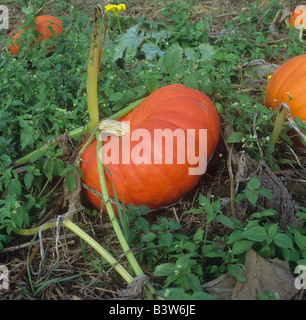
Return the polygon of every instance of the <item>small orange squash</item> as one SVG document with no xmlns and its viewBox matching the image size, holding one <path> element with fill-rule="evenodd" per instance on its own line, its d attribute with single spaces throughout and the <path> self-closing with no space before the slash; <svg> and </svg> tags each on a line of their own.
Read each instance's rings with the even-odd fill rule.
<svg viewBox="0 0 306 320">
<path fill-rule="evenodd" d="M 306 118 L 306 96 L 305 92 L 306 88 L 306 54 L 292 58 L 283 64 L 274 72 L 267 85 L 264 97 L 264 102 L 267 107 L 274 109 L 278 109 L 281 103 L 287 103 L 290 109 L 291 115 L 293 118 L 298 117 L 305 122 Z M 295 146 L 301 149 L 305 149 L 305 147 L 300 140 L 299 137 L 293 137 L 292 140 Z M 295 130 L 291 130 L 287 133 L 291 136 L 297 136 Z"/>
<path fill-rule="evenodd" d="M 306 120 L 306 96 L 305 92 L 306 88 L 306 54 L 292 58 L 283 64 L 274 72 L 267 85 L 266 89 L 266 93 L 264 97 L 264 102 L 266 106 L 274 109 L 278 109 L 281 103 L 285 102 L 289 105 L 292 117 L 294 118 L 297 116 L 303 120 Z"/>
<path fill-rule="evenodd" d="M 219 139 L 220 122 L 218 113 L 213 103 L 204 93 L 180 84 L 174 84 L 160 88 L 147 97 L 142 103 L 120 121 L 130 121 L 130 134 L 114 138 L 105 143 L 103 149 L 103 159 L 108 156 L 107 152 L 114 146 L 114 150 L 118 150 L 119 163 L 112 163 L 106 164 L 107 169 L 105 173 L 107 185 L 110 197 L 114 197 L 112 182 L 113 181 L 117 196 L 123 204 L 145 205 L 152 209 L 161 207 L 179 200 L 185 194 L 193 189 L 206 169 L 201 174 L 195 175 L 189 174 L 190 167 L 195 167 L 199 164 L 191 164 L 187 161 L 179 162 L 177 151 L 184 144 L 189 133 L 194 129 L 195 135 L 195 154 L 201 155 L 208 161 L 213 153 Z M 97 143 L 95 139 L 84 151 L 81 156 L 81 168 L 84 174 L 84 183 L 97 191 L 101 192 L 97 164 L 96 149 Z M 138 149 L 140 156 L 149 162 L 136 163 L 132 160 L 124 163 L 139 146 L 139 141 L 135 141 L 132 136 L 140 130 L 144 130 L 149 133 L 150 139 L 148 144 L 142 146 L 142 150 Z M 85 196 L 96 208 L 101 209 L 101 199 L 88 190 L 84 189 Z M 171 141 L 172 137 L 173 159 L 171 163 L 166 163 L 166 140 Z M 162 150 L 157 148 L 157 143 L 154 138 L 155 130 L 164 130 L 165 136 L 162 142 Z M 202 142 L 199 129 L 207 129 L 207 141 Z M 185 138 L 185 141 L 173 138 L 172 133 L 180 131 Z M 155 155 L 159 158 L 160 162 L 153 161 Z M 186 147 L 184 157 L 186 161 L 188 157 Z M 115 148 L 118 143 L 119 149 Z M 156 154 L 158 149 L 160 153 Z M 108 170 L 111 174 L 111 179 Z"/>
<path fill-rule="evenodd" d="M 62 21 L 55 17 L 48 15 L 36 16 L 36 30 L 40 33 L 36 40 L 40 43 L 41 41 L 46 40 L 53 36 L 55 36 L 62 32 L 63 32 L 62 25 Z M 9 45 L 8 49 L 12 55 L 18 55 L 20 50 L 20 42 L 26 36 L 25 32 L 21 30 L 16 33 L 13 38 Z M 16 29 L 11 32 L 10 36 L 13 35 Z M 54 46 L 47 49 L 49 50 L 53 50 Z M 26 25 L 24 31 L 26 31 L 28 28 Z M 18 45 L 16 42 L 18 38 Z M 53 29 L 53 32 L 49 29 Z"/>
</svg>

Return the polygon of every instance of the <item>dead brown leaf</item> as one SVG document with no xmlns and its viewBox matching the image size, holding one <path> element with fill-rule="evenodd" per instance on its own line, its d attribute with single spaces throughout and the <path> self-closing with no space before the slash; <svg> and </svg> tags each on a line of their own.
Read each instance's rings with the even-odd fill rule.
<svg viewBox="0 0 306 320">
<path fill-rule="evenodd" d="M 294 299 L 299 295 L 300 291 L 294 287 L 294 278 L 290 271 L 288 262 L 282 261 L 276 258 L 271 260 L 269 259 L 265 259 L 252 249 L 250 249 L 246 252 L 245 265 L 246 269 L 243 274 L 246 278 L 246 281 L 242 282 L 237 280 L 228 273 L 223 275 L 219 278 L 202 285 L 205 292 L 215 295 L 224 300 L 258 300 L 258 295 L 264 295 L 264 292 L 268 292 L 273 294 L 277 293 L 280 300 L 289 300 Z"/>
</svg>

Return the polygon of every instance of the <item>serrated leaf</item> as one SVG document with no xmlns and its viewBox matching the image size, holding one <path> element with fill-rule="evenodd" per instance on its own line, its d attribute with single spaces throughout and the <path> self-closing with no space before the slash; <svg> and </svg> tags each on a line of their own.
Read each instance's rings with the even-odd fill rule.
<svg viewBox="0 0 306 320">
<path fill-rule="evenodd" d="M 199 228 L 194 235 L 193 238 L 194 241 L 202 241 L 204 237 L 203 232 L 204 231 L 200 228 Z"/>
<path fill-rule="evenodd" d="M 149 242 L 153 241 L 156 237 L 156 234 L 151 232 L 149 232 L 145 234 L 141 237 L 141 240 L 145 242 Z"/>
<path fill-rule="evenodd" d="M 159 244 L 161 245 L 170 246 L 173 240 L 173 236 L 169 231 L 165 231 L 161 233 L 159 237 Z"/>
</svg>

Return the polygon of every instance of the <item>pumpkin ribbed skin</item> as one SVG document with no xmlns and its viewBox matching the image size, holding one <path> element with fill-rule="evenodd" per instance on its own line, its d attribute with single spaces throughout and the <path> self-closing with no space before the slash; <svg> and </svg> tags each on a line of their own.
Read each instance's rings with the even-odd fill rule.
<svg viewBox="0 0 306 320">
<path fill-rule="evenodd" d="M 176 157 L 177 139 L 173 138 L 173 164 L 165 164 L 165 151 L 160 155 L 163 159 L 162 164 L 154 164 L 154 142 L 156 148 L 156 142 L 153 138 L 155 129 L 183 129 L 186 138 L 187 129 L 196 129 L 196 146 L 199 140 L 198 129 L 207 129 L 207 153 L 205 157 L 209 160 L 218 142 L 220 123 L 217 111 L 211 100 L 201 92 L 179 84 L 172 84 L 159 89 L 150 95 L 136 108 L 121 120 L 130 122 L 131 129 L 130 134 L 107 142 L 107 144 L 115 144 L 115 140 L 119 138 L 119 164 L 108 163 L 106 166 L 111 173 L 117 195 L 120 201 L 124 201 L 125 205 L 132 203 L 136 205 L 145 205 L 153 209 L 172 203 L 178 200 L 186 193 L 193 189 L 199 181 L 200 175 L 189 175 L 188 171 L 191 166 L 187 161 L 183 164 L 179 164 Z M 136 129 L 146 129 L 151 135 L 151 147 L 143 151 L 142 156 L 152 160 L 149 164 L 135 164 L 131 159 L 130 164 L 122 164 L 122 145 L 125 139 L 129 140 L 131 151 L 140 141 L 131 141 L 131 137 Z M 96 157 L 96 140 L 84 150 L 81 159 L 81 168 L 84 174 L 84 183 L 101 192 Z M 85 195 L 96 208 L 100 209 L 102 200 L 85 188 Z M 105 170 L 107 185 L 110 196 L 114 195 L 109 173 Z M 204 148 L 204 145 L 195 148 L 197 156 L 200 148 Z M 104 144 L 104 158 L 107 151 Z M 188 156 L 185 154 L 185 161 Z M 126 158 L 129 154 L 123 156 Z"/>
<path fill-rule="evenodd" d="M 306 96 L 305 92 L 306 86 L 306 55 L 300 55 L 287 61 L 283 64 L 274 72 L 267 85 L 266 89 L 266 93 L 264 97 L 264 102 L 266 106 L 274 109 L 279 108 L 280 104 L 284 102 L 288 104 L 293 118 L 297 116 L 303 120 L 306 120 Z M 289 102 L 289 96 L 293 97 Z M 276 98 L 277 102 L 274 101 Z"/>
<path fill-rule="evenodd" d="M 40 16 L 37 16 L 36 19 L 36 28 L 35 28 L 39 33 L 37 40 L 42 41 L 42 40 L 46 40 L 53 36 L 57 35 L 63 31 L 62 26 L 62 21 L 59 19 L 55 17 L 48 15 L 44 15 Z M 18 31 L 14 36 L 8 48 L 8 49 L 12 55 L 18 55 L 20 50 L 20 45 L 15 43 L 17 39 L 21 39 L 25 36 L 23 31 Z M 54 35 L 52 32 L 49 28 L 50 28 L 51 26 L 54 31 Z M 53 47 L 48 48 L 48 50 L 50 50 L 54 49 L 54 45 Z M 14 33 L 16 29 L 12 31 L 10 35 Z M 27 30 L 27 27 L 25 27 L 25 30 Z"/>
</svg>

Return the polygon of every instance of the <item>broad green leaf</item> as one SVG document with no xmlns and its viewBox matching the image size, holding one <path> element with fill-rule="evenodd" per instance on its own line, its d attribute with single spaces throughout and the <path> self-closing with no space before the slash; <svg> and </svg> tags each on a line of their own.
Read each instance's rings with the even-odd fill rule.
<svg viewBox="0 0 306 320">
<path fill-rule="evenodd" d="M 246 270 L 245 266 L 244 266 L 240 264 L 230 264 L 228 267 L 228 272 L 239 281 L 243 282 L 246 281 L 246 280 L 245 275 L 244 277 L 242 273 L 245 269 Z"/>
<path fill-rule="evenodd" d="M 248 189 L 252 190 L 250 191 L 254 191 L 258 189 L 259 189 L 260 185 L 260 181 L 259 180 L 256 176 L 254 177 L 249 181 L 247 185 Z"/>
<path fill-rule="evenodd" d="M 33 174 L 28 172 L 28 173 L 25 174 L 24 178 L 24 182 L 27 189 L 29 189 L 31 186 L 34 179 L 34 175 Z"/>
<path fill-rule="evenodd" d="M 298 247 L 303 250 L 306 248 L 306 236 L 300 233 L 299 231 L 295 230 L 294 231 L 295 241 Z"/>
<path fill-rule="evenodd" d="M 282 248 L 294 249 L 293 248 L 293 244 L 291 239 L 286 235 L 282 233 L 277 233 L 273 238 L 273 242 L 278 246 Z"/>
<path fill-rule="evenodd" d="M 203 61 L 212 60 L 216 52 L 216 51 L 215 47 L 210 45 L 211 44 L 200 44 L 198 47 L 198 49 L 201 55 L 200 60 Z"/>
<path fill-rule="evenodd" d="M 22 187 L 20 181 L 17 179 L 11 179 L 10 183 L 9 184 L 9 190 L 10 194 L 15 195 L 18 199 L 21 195 L 21 189 Z"/>
<path fill-rule="evenodd" d="M 226 141 L 228 143 L 232 143 L 241 142 L 243 138 L 243 134 L 240 132 L 232 132 L 228 137 Z"/>
<path fill-rule="evenodd" d="M 113 59 L 116 60 L 123 57 L 125 51 L 127 56 L 133 57 L 136 55 L 138 46 L 140 45 L 144 38 L 144 33 L 139 31 L 141 23 L 138 24 L 126 30 L 126 31 L 121 38 L 118 44 L 115 48 L 114 56 Z"/>
<path fill-rule="evenodd" d="M 165 263 L 158 265 L 155 269 L 153 273 L 156 276 L 167 276 L 174 273 L 176 269 L 176 266 L 170 263 Z"/>
<path fill-rule="evenodd" d="M 198 277 L 194 274 L 192 273 L 188 273 L 186 277 L 187 277 L 187 282 L 189 286 L 193 292 L 200 292 L 202 291 L 202 287 Z"/>
<path fill-rule="evenodd" d="M 76 179 L 74 175 L 72 174 L 68 174 L 66 178 L 66 185 L 68 189 L 68 191 L 72 194 L 76 188 Z"/>
<path fill-rule="evenodd" d="M 149 42 L 150 43 L 146 43 L 142 46 L 141 51 L 145 53 L 145 57 L 147 61 L 149 61 L 157 55 L 160 57 L 161 56 L 164 54 L 164 51 L 160 50 L 160 49 L 155 43 Z"/>
<path fill-rule="evenodd" d="M 243 237 L 247 239 L 252 241 L 261 242 L 265 240 L 267 236 L 266 232 L 264 228 L 259 226 L 256 226 L 252 228 L 244 231 L 241 234 Z"/>
<path fill-rule="evenodd" d="M 245 194 L 247 198 L 249 201 L 250 202 L 255 206 L 258 199 L 259 192 L 257 191 L 250 190 L 246 189 L 245 192 Z"/>
<path fill-rule="evenodd" d="M 242 240 L 235 242 L 232 248 L 232 253 L 235 254 L 240 254 L 248 250 L 254 243 L 253 241 L 247 240 Z"/>
<path fill-rule="evenodd" d="M 216 218 L 217 222 L 218 221 L 224 225 L 232 229 L 235 229 L 235 225 L 233 221 L 228 217 L 224 215 L 218 215 Z"/>
</svg>

